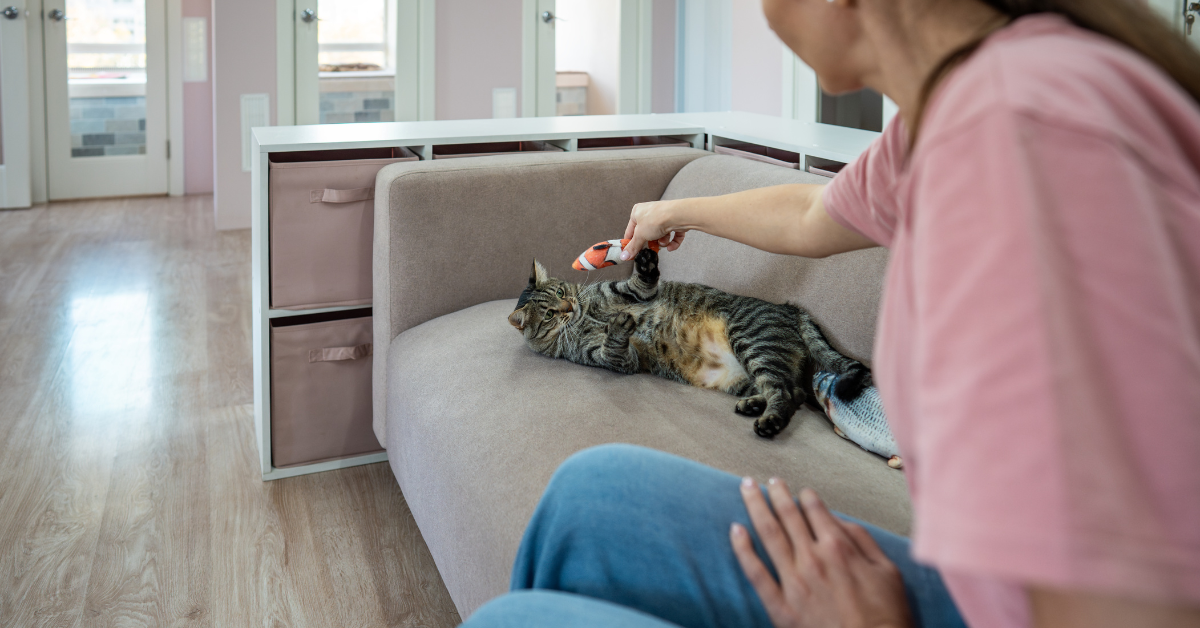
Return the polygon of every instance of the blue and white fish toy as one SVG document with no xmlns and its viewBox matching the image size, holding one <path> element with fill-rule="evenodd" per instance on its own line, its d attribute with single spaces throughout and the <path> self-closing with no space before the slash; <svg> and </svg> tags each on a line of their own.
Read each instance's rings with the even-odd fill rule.
<svg viewBox="0 0 1200 628">
<path fill-rule="evenodd" d="M 898 470 L 903 466 L 897 445 L 888 425 L 877 389 L 873 386 L 867 387 L 849 404 L 833 395 L 833 390 L 840 376 L 830 372 L 819 371 L 814 374 L 813 387 L 818 402 L 834 425 L 834 431 L 841 437 L 856 443 L 863 449 L 886 458 L 889 466 Z"/>
</svg>

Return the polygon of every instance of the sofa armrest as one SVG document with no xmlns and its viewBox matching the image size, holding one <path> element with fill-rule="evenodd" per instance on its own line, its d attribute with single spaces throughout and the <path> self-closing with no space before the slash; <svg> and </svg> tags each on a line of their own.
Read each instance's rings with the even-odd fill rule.
<svg viewBox="0 0 1200 628">
<path fill-rule="evenodd" d="M 401 332 L 439 316 L 487 301 L 517 297 L 526 284 L 535 256 L 556 277 L 585 279 L 569 265 L 590 244 L 622 236 L 633 204 L 659 199 L 676 173 L 688 163 L 709 153 L 689 148 L 647 148 L 630 150 L 518 155 L 400 163 L 384 167 L 376 178 L 373 260 L 373 409 L 375 433 L 385 445 L 387 346 Z M 621 266 L 591 273 L 590 280 L 628 275 L 629 267 Z"/>
</svg>

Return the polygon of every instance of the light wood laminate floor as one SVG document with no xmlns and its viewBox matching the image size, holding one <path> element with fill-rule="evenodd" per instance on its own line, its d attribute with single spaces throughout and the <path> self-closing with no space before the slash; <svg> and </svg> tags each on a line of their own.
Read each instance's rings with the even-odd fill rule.
<svg viewBox="0 0 1200 628">
<path fill-rule="evenodd" d="M 0 212 L 0 626 L 114 626 L 265 627 L 454 626 L 459 618 L 389 468 L 381 464 L 263 483 L 255 466 L 250 339 L 250 231 L 215 232 L 211 196 L 57 203 L 28 210 Z"/>
</svg>

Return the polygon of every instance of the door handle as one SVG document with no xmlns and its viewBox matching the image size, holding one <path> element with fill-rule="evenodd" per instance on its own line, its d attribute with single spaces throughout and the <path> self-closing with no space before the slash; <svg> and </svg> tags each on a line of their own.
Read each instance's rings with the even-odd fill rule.
<svg viewBox="0 0 1200 628">
<path fill-rule="evenodd" d="M 71 18 L 68 18 L 63 10 L 59 9 L 54 9 L 49 12 L 48 17 L 52 20 L 57 22 L 61 22 L 65 20 Z"/>
<path fill-rule="evenodd" d="M 316 12 L 312 9 L 306 9 L 301 12 L 301 20 L 307 23 L 311 23 L 317 20 L 317 16 Z"/>
<path fill-rule="evenodd" d="M 10 20 L 14 20 L 18 18 L 20 13 L 18 9 L 14 6 L 9 6 L 1 12 L 4 17 Z"/>
</svg>

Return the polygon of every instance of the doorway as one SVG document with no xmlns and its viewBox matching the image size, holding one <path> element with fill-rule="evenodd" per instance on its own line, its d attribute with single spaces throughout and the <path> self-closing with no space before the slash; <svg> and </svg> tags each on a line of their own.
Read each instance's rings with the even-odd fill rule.
<svg viewBox="0 0 1200 628">
<path fill-rule="evenodd" d="M 43 6 L 42 32 L 44 45 L 47 174 L 49 200 L 119 196 L 166 194 L 168 190 L 168 170 L 165 0 L 46 0 Z"/>
</svg>

